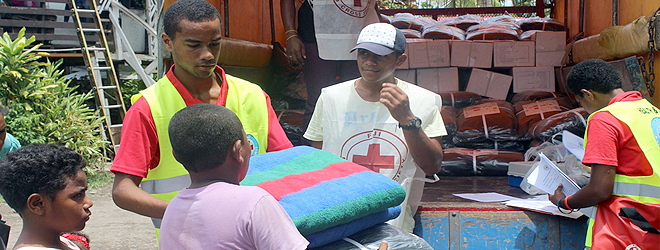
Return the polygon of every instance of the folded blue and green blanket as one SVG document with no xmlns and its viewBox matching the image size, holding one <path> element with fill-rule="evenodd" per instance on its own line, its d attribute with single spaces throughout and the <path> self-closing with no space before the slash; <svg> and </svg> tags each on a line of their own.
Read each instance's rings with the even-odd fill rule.
<svg viewBox="0 0 660 250">
<path fill-rule="evenodd" d="M 405 200 L 405 190 L 396 182 L 380 174 L 354 163 L 345 160 L 328 152 L 303 146 L 280 151 L 262 154 L 251 158 L 247 176 L 240 184 L 250 186 L 259 186 L 275 197 L 290 216 L 300 232 L 310 240 L 310 247 L 340 239 L 365 228 L 397 217 L 400 211 L 397 206 Z"/>
</svg>

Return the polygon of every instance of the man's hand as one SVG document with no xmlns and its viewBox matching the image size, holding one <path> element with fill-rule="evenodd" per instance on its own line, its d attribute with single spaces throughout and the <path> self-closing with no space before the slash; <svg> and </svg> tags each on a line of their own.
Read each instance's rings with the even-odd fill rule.
<svg viewBox="0 0 660 250">
<path fill-rule="evenodd" d="M 383 83 L 383 87 L 380 94 L 380 102 L 387 107 L 389 111 L 393 118 L 399 122 L 399 124 L 406 125 L 410 124 L 415 117 L 412 112 L 409 105 L 409 100 L 407 94 L 402 91 L 396 84 L 390 83 Z"/>
<path fill-rule="evenodd" d="M 293 66 L 303 65 L 306 58 L 306 53 L 304 45 L 300 38 L 295 33 L 291 32 L 287 34 L 288 41 L 287 39 L 286 44 L 286 52 Z"/>
<path fill-rule="evenodd" d="M 549 200 L 554 204 L 556 204 L 560 201 L 559 200 L 566 197 L 566 195 L 562 192 L 563 186 L 562 184 L 559 184 L 553 195 L 549 194 L 548 195 Z"/>
</svg>

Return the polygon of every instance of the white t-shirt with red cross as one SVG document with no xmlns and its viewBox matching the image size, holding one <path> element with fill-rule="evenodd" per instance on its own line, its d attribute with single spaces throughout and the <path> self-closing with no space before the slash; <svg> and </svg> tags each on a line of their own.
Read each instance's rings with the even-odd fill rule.
<svg viewBox="0 0 660 250">
<path fill-rule="evenodd" d="M 379 102 L 369 102 L 362 99 L 358 94 L 354 86 L 356 79 L 330 86 L 323 89 L 304 137 L 312 141 L 323 141 L 322 149 L 337 155 L 345 159 L 359 164 L 387 176 L 400 183 L 406 190 L 407 195 L 403 205 L 407 207 L 398 218 L 390 222 L 390 224 L 411 232 L 414 225 L 412 217 L 416 211 L 423 191 L 425 174 L 414 162 L 404 137 L 402 129 L 398 127 L 398 122 L 390 114 L 386 106 Z M 441 102 L 440 96 L 425 89 L 398 79 L 397 86 L 408 95 L 411 110 L 413 114 L 422 120 L 422 129 L 429 138 L 440 137 L 447 134 L 438 106 Z"/>
</svg>

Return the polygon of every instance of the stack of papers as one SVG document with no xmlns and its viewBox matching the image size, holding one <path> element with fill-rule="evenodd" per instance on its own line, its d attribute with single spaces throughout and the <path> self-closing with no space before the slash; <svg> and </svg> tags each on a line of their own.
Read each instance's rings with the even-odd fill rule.
<svg viewBox="0 0 660 250">
<path fill-rule="evenodd" d="M 580 190 L 580 187 L 562 171 L 542 153 L 539 153 L 540 159 L 540 163 L 527 178 L 528 183 L 536 187 L 549 194 L 553 194 L 559 185 L 562 184 L 563 186 L 562 192 L 567 196 L 573 195 Z"/>
<path fill-rule="evenodd" d="M 528 199 L 521 199 L 497 193 L 466 193 L 464 194 L 453 194 L 456 196 L 481 202 L 502 202 L 506 205 L 548 214 L 561 216 L 576 219 L 584 214 L 581 212 L 575 212 L 567 214 L 560 212 L 555 204 L 549 201 L 547 195 L 541 195 Z M 550 194 L 554 194 L 559 184 L 563 185 L 563 193 L 567 196 L 573 195 L 581 188 L 542 153 L 539 153 L 540 159 L 539 165 L 535 168 L 527 179 L 528 183 Z M 581 210 L 586 211 L 592 208 L 592 207 Z"/>
<path fill-rule="evenodd" d="M 564 216 L 569 218 L 576 219 L 584 214 L 580 211 L 567 214 L 563 213 L 558 210 L 557 206 L 548 200 L 547 195 L 541 195 L 544 200 L 539 199 L 535 198 L 525 199 L 520 199 L 507 201 L 503 203 L 508 206 L 521 208 L 526 209 L 537 212 L 554 215 Z"/>
<path fill-rule="evenodd" d="M 580 212 L 575 212 L 568 214 L 561 213 L 553 203 L 548 200 L 548 196 L 545 194 L 526 199 L 522 199 L 493 192 L 487 193 L 470 193 L 452 194 L 454 195 L 463 198 L 481 202 L 501 202 L 505 205 L 524 209 L 542 213 L 552 215 L 556 215 L 576 219 L 584 214 Z"/>
</svg>

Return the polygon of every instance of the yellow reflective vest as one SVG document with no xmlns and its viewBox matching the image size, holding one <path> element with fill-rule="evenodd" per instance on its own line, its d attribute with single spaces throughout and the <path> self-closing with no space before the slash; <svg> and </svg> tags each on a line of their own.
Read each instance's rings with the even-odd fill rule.
<svg viewBox="0 0 660 250">
<path fill-rule="evenodd" d="M 167 201 L 172 200 L 177 193 L 190 185 L 190 181 L 187 170 L 173 157 L 168 131 L 168 127 L 171 117 L 178 111 L 186 107 L 184 100 L 166 75 L 155 84 L 139 93 L 144 97 L 149 105 L 157 132 L 160 157 L 158 166 L 148 171 L 147 177 L 143 179 L 140 186 L 143 190 L 157 198 Z M 267 101 L 263 92 L 259 86 L 238 78 L 225 74 L 227 86 L 227 97 L 225 107 L 233 111 L 241 121 L 252 149 L 252 155 L 266 152 L 268 139 L 268 129 L 269 125 Z M 161 220 L 151 218 L 158 234 Z M 140 96 L 136 96 L 133 100 L 137 100 Z"/>
<path fill-rule="evenodd" d="M 627 197 L 642 203 L 655 204 L 660 204 L 660 110 L 647 101 L 643 99 L 636 101 L 623 101 L 613 103 L 597 111 L 590 115 L 589 120 L 598 112 L 607 111 L 617 119 L 626 124 L 630 129 L 641 150 L 653 169 L 653 174 L 649 176 L 629 176 L 618 174 L 615 175 L 615 182 L 613 188 L 612 195 L 616 196 Z M 592 246 L 592 229 L 596 212 L 594 212 L 590 220 L 585 244 L 588 248 Z M 588 142 L 585 132 L 584 145 Z"/>
</svg>

